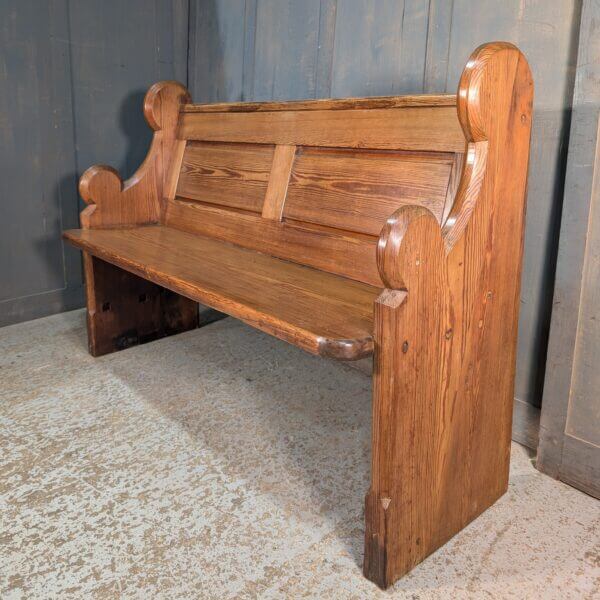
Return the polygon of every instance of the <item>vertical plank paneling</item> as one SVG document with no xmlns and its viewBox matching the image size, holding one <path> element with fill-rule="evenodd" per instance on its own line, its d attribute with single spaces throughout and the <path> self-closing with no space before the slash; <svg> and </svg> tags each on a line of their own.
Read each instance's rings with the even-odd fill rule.
<svg viewBox="0 0 600 600">
<path fill-rule="evenodd" d="M 187 36 L 187 13 L 182 9 L 174 11 L 172 7 L 181 3 L 167 0 L 131 0 L 127 2 L 109 0 L 99 3 L 92 0 L 81 0 L 70 3 L 71 54 L 73 76 L 73 91 L 79 170 L 95 163 L 107 163 L 117 168 L 124 177 L 131 175 L 144 160 L 150 140 L 150 130 L 143 117 L 142 108 L 143 97 L 148 87 L 158 80 L 180 78 L 186 68 L 186 54 L 181 54 L 183 48 L 188 49 L 179 38 Z"/>
<path fill-rule="evenodd" d="M 77 200 L 68 46 L 67 3 L 63 0 L 40 3 L 32 0 L 8 0 L 0 3 L 0 141 L 0 197 L 2 201 L 2 218 L 0 222 L 0 325 L 36 317 L 46 313 L 70 309 L 82 302 L 81 274 L 79 256 L 63 248 L 60 236 L 63 227 L 75 226 L 77 219 Z"/>
<path fill-rule="evenodd" d="M 404 8 L 402 16 L 402 24 L 400 50 L 400 55 L 396 57 L 400 64 L 400 73 L 398 93 L 423 93 L 423 88 L 427 43 L 427 34 L 429 18 L 429 0 L 404 0 Z"/>
<path fill-rule="evenodd" d="M 190 33 L 188 62 L 189 66 L 189 89 L 195 102 L 221 102 L 242 100 L 245 48 L 245 34 L 253 39 L 253 32 L 246 32 L 245 15 L 249 3 L 238 0 L 216 0 L 208 2 L 190 2 Z"/>
<path fill-rule="evenodd" d="M 567 169 L 558 254 L 552 317 L 544 391 L 537 466 L 542 471 L 576 485 L 589 493 L 600 496 L 600 397 L 598 393 L 598 356 L 600 352 L 600 302 L 598 281 L 600 277 L 600 110 L 600 61 L 597 50 L 600 43 L 600 7 L 597 2 L 585 0 L 582 16 Z"/>
<path fill-rule="evenodd" d="M 314 98 L 316 90 L 316 81 L 320 4 L 320 0 L 304 0 L 300 2 L 293 0 L 258 0 L 257 7 L 254 70 L 253 100 L 278 100 L 304 98 Z"/>
<path fill-rule="evenodd" d="M 254 80 L 255 58 L 256 27 L 257 17 L 257 4 L 258 0 L 245 0 L 244 19 L 244 48 L 243 63 L 242 86 L 242 100 L 251 100 L 254 96 Z"/>
<path fill-rule="evenodd" d="M 187 34 L 188 0 L 141 0 L 96 2 L 92 0 L 38 2 L 31 0 L 8 0 L 0 4 L 0 138 L 0 192 L 3 199 L 3 216 L 0 226 L 0 325 L 82 306 L 83 300 L 80 256 L 62 245 L 61 230 L 78 226 L 77 173 L 96 162 L 106 162 L 119 168 L 125 176 L 131 174 L 145 157 L 150 136 L 149 129 L 143 118 L 142 101 L 144 93 L 151 84 L 160 79 L 187 79 Z"/>
<path fill-rule="evenodd" d="M 539 0 L 528 2 L 509 0 L 501 2 L 454 0 L 449 51 L 447 91 L 455 91 L 462 67 L 472 48 L 490 39 L 502 39 L 517 44 L 527 57 L 533 73 L 535 89 L 533 127 L 530 160 L 524 263 L 523 267 L 516 386 L 516 398 L 539 406 L 541 400 L 547 339 L 550 316 L 556 249 L 563 185 L 569 122 L 568 108 L 571 100 L 581 4 L 575 0 Z"/>
<path fill-rule="evenodd" d="M 331 96 L 332 69 L 335 34 L 335 27 L 337 7 L 337 0 L 321 0 L 320 7 L 317 58 L 316 84 L 315 97 L 320 98 L 326 98 Z"/>
<path fill-rule="evenodd" d="M 575 353 L 572 399 L 572 405 L 567 415 L 566 431 L 568 435 L 574 436 L 598 447 L 598 458 L 600 459 L 600 369 L 598 369 L 598 358 L 600 354 L 600 183 L 600 171 L 600 154 L 597 149 L 595 160 L 595 183 L 589 217 L 586 245 L 586 253 L 583 272 L 579 329 Z"/>
<path fill-rule="evenodd" d="M 426 56 L 423 92 L 428 93 L 433 93 L 445 90 L 448 74 L 448 64 L 453 8 L 454 0 L 429 0 L 429 11 Z"/>
<path fill-rule="evenodd" d="M 331 92 L 334 97 L 412 93 L 422 93 L 425 62 L 429 13 L 429 2 L 425 0 L 338 0 L 336 18 Z"/>
</svg>

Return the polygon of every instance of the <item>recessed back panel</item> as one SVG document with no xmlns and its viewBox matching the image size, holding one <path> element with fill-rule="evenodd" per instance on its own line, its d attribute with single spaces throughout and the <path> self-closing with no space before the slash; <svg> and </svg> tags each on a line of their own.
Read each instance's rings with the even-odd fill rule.
<svg viewBox="0 0 600 600">
<path fill-rule="evenodd" d="M 261 212 L 273 158 L 274 146 L 270 145 L 188 142 L 185 149 L 176 194 L 187 199 L 258 212 Z"/>
<path fill-rule="evenodd" d="M 387 218 L 402 205 L 415 204 L 428 207 L 440 221 L 443 213 L 453 160 L 453 153 L 419 153 L 310 148 L 297 149 L 283 211 L 284 218 L 324 225 L 344 230 L 378 236 Z"/>
<path fill-rule="evenodd" d="M 375 259 L 377 240 L 385 221 L 401 206 L 414 204 L 426 207 L 442 222 L 452 202 L 465 143 L 452 99 L 448 97 L 401 97 L 375 100 L 303 102 L 291 104 L 186 106 L 180 115 L 179 136 L 186 141 L 175 196 L 168 201 L 164 217 L 166 225 L 220 239 L 282 258 L 375 285 L 382 285 Z"/>
</svg>

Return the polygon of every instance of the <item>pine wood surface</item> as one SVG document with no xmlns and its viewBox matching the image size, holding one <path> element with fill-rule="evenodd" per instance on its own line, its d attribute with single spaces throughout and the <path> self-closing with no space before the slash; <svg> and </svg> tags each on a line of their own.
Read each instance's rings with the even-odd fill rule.
<svg viewBox="0 0 600 600">
<path fill-rule="evenodd" d="M 223 242 L 162 226 L 148 226 L 131 229 L 105 230 L 73 230 L 65 233 L 66 238 L 80 248 L 104 260 L 171 290 L 240 319 L 275 336 L 295 344 L 312 353 L 350 360 L 358 359 L 370 355 L 373 349 L 372 336 L 373 303 L 379 292 L 377 288 L 278 259 Z"/>
<path fill-rule="evenodd" d="M 533 86 L 527 61 L 513 44 L 495 43 L 479 47 L 471 57 L 460 81 L 458 111 L 469 144 L 462 179 L 451 213 L 441 230 L 435 219 L 420 207 L 401 207 L 384 228 L 378 248 L 378 267 L 387 288 L 375 302 L 373 399 L 372 484 L 366 500 L 365 575 L 385 588 L 458 532 L 506 491 L 508 478 L 526 182 L 530 134 Z"/>
<path fill-rule="evenodd" d="M 526 186 L 534 83 L 526 60 L 514 45 L 497 41 L 477 48 L 464 69 L 457 95 L 191 106 L 186 89 L 170 81 L 155 85 L 147 95 L 146 118 L 156 133 L 148 158 L 134 178 L 123 184 L 115 171 L 93 166 L 83 177 L 79 188 L 89 206 L 82 215 L 83 230 L 67 231 L 66 238 L 86 251 L 89 333 L 96 346 L 116 350 L 129 325 L 140 331 L 166 331 L 168 323 L 176 322 L 175 331 L 193 323 L 187 318 L 173 319 L 173 306 L 188 316 L 192 300 L 206 303 L 315 354 L 350 360 L 374 354 L 372 480 L 366 499 L 364 574 L 384 589 L 458 532 L 507 491 Z M 130 315 L 140 283 L 94 263 L 115 265 L 129 276 L 151 281 L 158 289 L 177 292 L 166 307 L 155 301 L 158 312 Z M 99 299 L 122 286 L 125 301 L 115 302 L 114 329 L 96 312 Z"/>
<path fill-rule="evenodd" d="M 419 95 L 359 97 L 355 98 L 331 98 L 312 100 L 225 103 L 195 104 L 189 103 L 182 107 L 182 112 L 196 113 L 209 112 L 257 112 L 313 110 L 335 110 L 414 107 L 429 106 L 457 106 L 456 94 L 447 94 L 433 95 L 424 94 Z"/>
<path fill-rule="evenodd" d="M 235 142 L 273 144 L 426 151 L 459 152 L 464 151 L 465 141 L 454 106 L 430 106 L 331 110 L 323 109 L 319 110 L 236 112 L 181 112 L 178 132 L 180 139 L 220 142 Z"/>
</svg>

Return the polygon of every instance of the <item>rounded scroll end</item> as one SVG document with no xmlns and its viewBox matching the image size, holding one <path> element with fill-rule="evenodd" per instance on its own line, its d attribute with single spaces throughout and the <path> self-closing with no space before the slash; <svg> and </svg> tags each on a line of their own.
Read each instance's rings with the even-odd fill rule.
<svg viewBox="0 0 600 600">
<path fill-rule="evenodd" d="M 104 197 L 117 195 L 123 190 L 123 182 L 118 172 L 113 168 L 107 165 L 94 165 L 86 170 L 81 177 L 79 181 L 79 192 L 84 201 L 88 204 L 95 204 Z"/>
<path fill-rule="evenodd" d="M 519 49 L 510 42 L 490 42 L 480 46 L 472 53 L 463 71 L 459 82 L 457 94 L 457 107 L 459 119 L 468 142 L 477 142 L 487 140 L 491 131 L 488 125 L 497 120 L 503 109 L 510 110 L 514 93 L 529 93 L 530 103 L 532 98 L 533 88 L 532 76 L 526 59 Z"/>
<path fill-rule="evenodd" d="M 419 254 L 420 248 L 426 246 L 431 239 L 441 238 L 440 224 L 433 213 L 423 206 L 405 205 L 396 210 L 388 219 L 382 229 L 379 238 L 376 253 L 377 265 L 380 276 L 386 288 L 398 290 L 407 290 L 406 276 L 408 272 L 406 267 L 411 268 L 406 261 L 406 254 Z"/>
<path fill-rule="evenodd" d="M 191 102 L 191 96 L 188 90 L 180 83 L 176 81 L 160 81 L 151 86 L 146 94 L 144 101 L 144 114 L 147 122 L 153 130 L 175 129 L 177 123 L 179 110 L 182 105 Z"/>
</svg>

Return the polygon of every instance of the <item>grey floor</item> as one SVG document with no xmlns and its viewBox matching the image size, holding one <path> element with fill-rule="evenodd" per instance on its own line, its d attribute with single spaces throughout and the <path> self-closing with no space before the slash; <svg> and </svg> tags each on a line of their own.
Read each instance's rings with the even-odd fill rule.
<svg viewBox="0 0 600 600">
<path fill-rule="evenodd" d="M 445 598 L 598 598 L 600 577 L 600 502 L 535 471 L 528 450 L 513 444 L 510 489 L 498 503 L 385 594 L 361 577 L 363 496 L 368 486 L 370 419 L 370 381 L 364 375 L 341 364 L 319 360 L 230 319 L 182 335 L 93 360 L 87 353 L 83 311 L 74 312 L 0 329 L 0 599 L 31 598 Z"/>
</svg>

